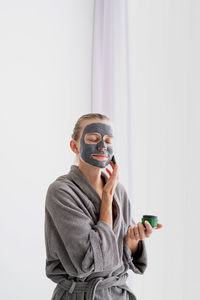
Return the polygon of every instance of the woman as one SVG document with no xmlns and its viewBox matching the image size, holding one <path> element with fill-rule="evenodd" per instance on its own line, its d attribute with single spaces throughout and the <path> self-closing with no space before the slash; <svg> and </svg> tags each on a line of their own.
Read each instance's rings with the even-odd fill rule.
<svg viewBox="0 0 200 300">
<path fill-rule="evenodd" d="M 45 207 L 45 226 L 46 262 L 46 276 L 57 284 L 52 295 L 52 300 L 69 299 L 107 300 L 112 299 L 118 300 L 137 299 L 126 283 L 129 267 L 134 273 L 143 274 L 147 265 L 147 257 L 144 239 L 152 234 L 152 226 L 147 222 L 146 229 L 140 221 L 137 225 L 131 217 L 131 205 L 124 186 L 118 180 L 118 165 L 113 163 L 113 143 L 114 139 L 112 123 L 108 117 L 100 114 L 88 114 L 80 117 L 75 126 L 70 143 L 71 150 L 76 154 L 78 165 L 72 165 L 70 171 L 66 174 L 58 177 L 55 181 L 51 183 L 47 191 Z M 112 172 L 106 167 L 110 164 Z M 108 174 L 101 171 L 104 167 Z M 158 229 L 163 225 L 159 224 Z"/>
</svg>

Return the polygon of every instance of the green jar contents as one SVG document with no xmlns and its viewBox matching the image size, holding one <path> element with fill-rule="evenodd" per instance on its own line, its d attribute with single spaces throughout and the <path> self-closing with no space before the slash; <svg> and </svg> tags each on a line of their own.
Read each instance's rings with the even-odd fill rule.
<svg viewBox="0 0 200 300">
<path fill-rule="evenodd" d="M 142 219 L 142 223 L 144 226 L 145 227 L 146 227 L 144 222 L 145 222 L 146 219 L 150 224 L 152 227 L 157 227 L 158 220 L 157 216 L 149 215 L 143 215 Z"/>
</svg>

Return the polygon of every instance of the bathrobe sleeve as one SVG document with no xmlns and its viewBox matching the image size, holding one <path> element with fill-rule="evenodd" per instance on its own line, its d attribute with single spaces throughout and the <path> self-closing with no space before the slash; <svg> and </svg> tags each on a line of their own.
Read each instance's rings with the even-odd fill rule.
<svg viewBox="0 0 200 300">
<path fill-rule="evenodd" d="M 147 254 L 145 242 L 144 240 L 140 240 L 138 244 L 138 248 L 136 252 L 137 253 L 132 254 L 131 250 L 125 242 L 125 237 L 124 240 L 124 251 L 126 263 L 128 264 L 131 270 L 135 273 L 139 274 L 143 274 L 147 266 Z M 121 188 L 123 192 L 123 194 L 122 198 L 126 206 L 125 211 L 126 211 L 125 216 L 125 221 L 127 225 L 125 235 L 126 237 L 127 231 L 129 226 L 133 227 L 136 223 L 133 218 L 132 215 L 131 208 L 131 204 L 129 198 L 125 189 L 123 185 L 121 183 Z"/>
<path fill-rule="evenodd" d="M 66 184 L 55 182 L 48 187 L 46 198 L 46 209 L 51 219 L 50 225 L 52 230 L 48 229 L 48 236 L 50 251 L 60 259 L 65 270 L 69 275 L 79 277 L 84 277 L 89 275 L 93 272 L 108 271 L 116 269 L 120 262 L 116 238 L 110 226 L 106 222 L 102 221 L 95 222 L 89 214 L 87 208 L 83 206 L 76 193 L 72 194 Z M 57 240 L 53 235 L 53 234 L 57 236 Z"/>
</svg>

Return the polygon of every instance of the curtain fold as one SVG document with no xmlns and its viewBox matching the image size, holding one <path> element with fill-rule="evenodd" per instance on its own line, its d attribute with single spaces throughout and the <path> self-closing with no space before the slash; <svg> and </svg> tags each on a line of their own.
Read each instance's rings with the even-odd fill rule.
<svg viewBox="0 0 200 300">
<path fill-rule="evenodd" d="M 129 54 L 128 31 L 128 2 L 123 0 L 95 0 L 94 7 L 93 49 L 92 68 L 92 91 L 91 100 L 92 112 L 101 113 L 110 117 L 114 124 L 115 132 L 115 149 L 116 157 L 119 161 L 120 167 L 120 173 L 123 178 L 123 181 L 130 195 L 131 192 L 132 178 L 131 165 L 132 167 L 132 144 L 131 133 L 132 129 L 131 122 L 131 113 L 132 111 L 130 97 L 129 72 Z"/>
</svg>

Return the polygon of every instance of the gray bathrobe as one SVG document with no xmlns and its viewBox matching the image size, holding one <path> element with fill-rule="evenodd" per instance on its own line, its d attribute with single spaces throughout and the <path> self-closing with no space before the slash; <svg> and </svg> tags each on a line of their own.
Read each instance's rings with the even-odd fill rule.
<svg viewBox="0 0 200 300">
<path fill-rule="evenodd" d="M 128 275 L 127 270 L 129 269 L 138 274 L 143 274 L 147 266 L 147 257 L 146 248 L 144 240 L 139 241 L 139 246 L 137 251 L 133 256 L 125 241 L 125 237 L 129 226 L 136 224 L 131 215 L 131 205 L 125 189 L 122 183 L 118 181 L 113 198 L 117 206 L 117 216 L 114 223 L 113 230 L 105 221 L 99 221 L 99 216 L 101 204 L 101 199 L 96 191 L 86 178 L 79 170 L 78 166 L 72 165 L 70 170 L 67 174 L 60 176 L 50 184 L 47 190 L 45 206 L 45 234 L 46 256 L 46 264 L 45 269 L 47 277 L 57 284 L 52 295 L 52 300 L 76 300 L 74 299 L 83 300 L 107 300 L 111 299 L 115 300 L 136 299 L 135 295 L 125 282 Z M 107 174 L 102 171 L 101 175 L 105 183 L 109 178 Z"/>
</svg>

